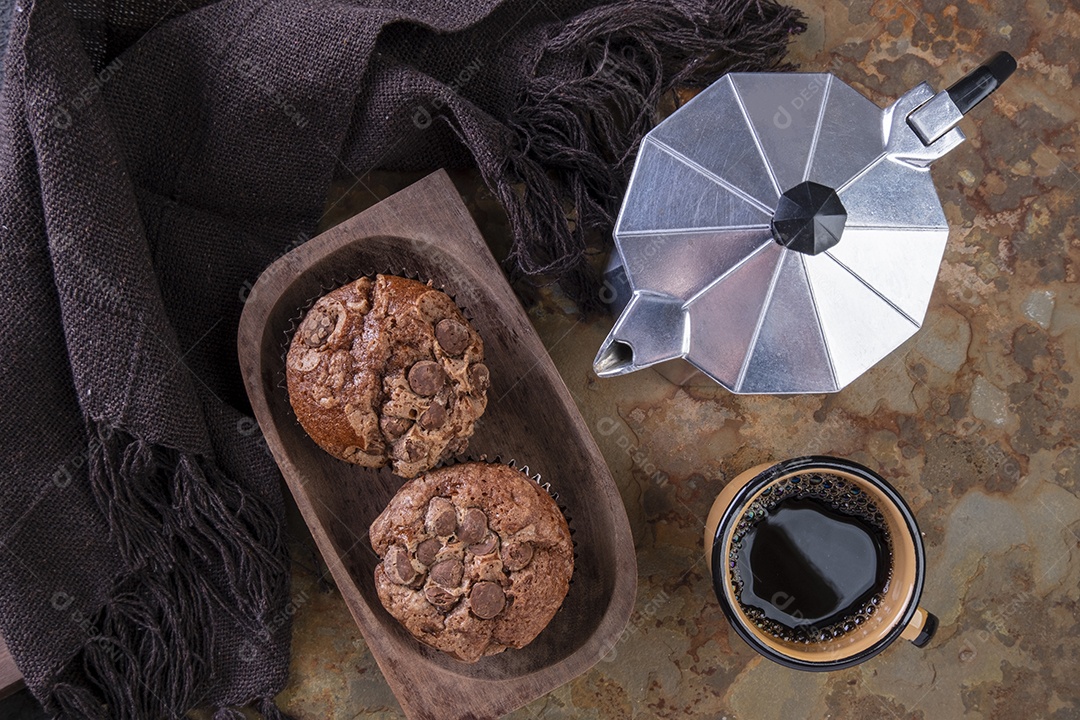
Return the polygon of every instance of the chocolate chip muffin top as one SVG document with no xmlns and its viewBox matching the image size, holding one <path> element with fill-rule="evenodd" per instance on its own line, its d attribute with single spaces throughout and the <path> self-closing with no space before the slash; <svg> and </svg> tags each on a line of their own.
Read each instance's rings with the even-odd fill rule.
<svg viewBox="0 0 1080 720">
<path fill-rule="evenodd" d="M 370 541 L 382 560 L 374 571 L 377 591 L 382 604 L 416 639 L 468 662 L 531 642 L 552 619 L 565 597 L 573 570 L 573 549 L 567 522 L 553 500 L 535 483 L 518 470 L 499 464 L 465 463 L 431 471 L 404 485 L 370 527 Z"/>
<path fill-rule="evenodd" d="M 285 363 L 289 399 L 299 421 L 310 437 L 331 455 L 366 468 L 392 464 L 394 473 L 409 478 L 464 450 L 484 407 L 491 375 L 483 363 L 484 343 L 449 296 L 423 283 L 401 277 L 378 275 L 375 279 L 361 278 L 320 298 L 302 320 L 292 340 Z"/>
</svg>

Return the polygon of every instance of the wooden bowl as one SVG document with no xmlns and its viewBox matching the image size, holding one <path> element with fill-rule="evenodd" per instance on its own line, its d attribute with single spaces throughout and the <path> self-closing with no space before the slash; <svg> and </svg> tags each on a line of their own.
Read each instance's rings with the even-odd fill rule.
<svg viewBox="0 0 1080 720">
<path fill-rule="evenodd" d="M 605 462 L 553 364 L 445 172 L 439 171 L 306 243 L 276 261 L 258 279 L 245 306 L 239 327 L 238 350 L 247 392 L 261 430 L 349 608 L 406 715 L 412 718 L 481 718 L 502 716 L 583 673 L 614 647 L 629 618 L 636 594 L 636 559 L 624 507 Z M 376 272 L 392 272 L 430 280 L 457 300 L 485 341 L 485 361 L 491 372 L 488 406 L 469 445 L 468 455 L 517 460 L 552 485 L 575 533 L 576 561 L 570 592 L 549 626 L 527 647 L 487 657 L 474 664 L 463 663 L 418 642 L 384 610 L 376 594 L 373 575 L 377 560 L 366 530 L 404 481 L 386 469 L 375 471 L 340 462 L 316 446 L 297 423 L 284 386 L 284 356 L 293 327 L 312 302 L 331 288 Z"/>
</svg>

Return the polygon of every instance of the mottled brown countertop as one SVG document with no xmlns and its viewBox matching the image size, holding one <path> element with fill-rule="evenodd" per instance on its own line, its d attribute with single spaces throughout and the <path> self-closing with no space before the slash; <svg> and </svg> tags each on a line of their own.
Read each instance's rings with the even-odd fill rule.
<svg viewBox="0 0 1080 720">
<path fill-rule="evenodd" d="M 582 321 L 571 304 L 550 288 L 528 300 L 531 317 L 602 449 L 621 490 L 637 543 L 639 586 L 635 613 L 616 649 L 588 673 L 511 715 L 524 719 L 657 717 L 759 720 L 798 718 L 1080 718 L 1080 449 L 1080 394 L 1071 393 L 1080 353 L 1077 127 L 1080 9 L 1075 2 L 990 0 L 955 5 L 929 0 L 858 2 L 799 0 L 810 26 L 792 50 L 805 71 L 831 71 L 883 106 L 923 79 L 941 89 L 1001 48 L 1018 58 L 1018 73 L 963 124 L 969 141 L 934 165 L 933 173 L 953 231 L 924 326 L 911 340 L 843 391 L 831 396 L 738 397 L 718 387 L 687 389 L 674 386 L 650 370 L 602 382 L 591 373 L 591 361 L 613 320 Z M 702 522 L 714 496 L 730 478 L 756 463 L 813 453 L 847 456 L 880 470 L 907 498 L 925 535 L 929 571 L 922 603 L 942 619 L 938 635 L 926 650 L 902 642 L 861 666 L 829 674 L 799 673 L 761 659 L 738 639 L 721 616 L 702 562 Z M 400 718 L 400 710 L 355 625 L 309 541 L 299 532 L 294 542 L 294 621 L 291 681 L 278 703 L 299 718 Z M 342 184 L 329 209 L 327 224 L 337 223 L 420 176 L 372 174 Z M 456 172 L 454 180 L 496 253 L 506 245 L 506 226 L 496 204 L 474 175 Z"/>
</svg>

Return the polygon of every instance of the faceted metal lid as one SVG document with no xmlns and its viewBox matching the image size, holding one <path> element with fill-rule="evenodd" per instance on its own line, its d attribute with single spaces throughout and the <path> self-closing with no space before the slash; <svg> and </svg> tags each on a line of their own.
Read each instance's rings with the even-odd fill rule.
<svg viewBox="0 0 1080 720">
<path fill-rule="evenodd" d="M 735 393 L 813 393 L 839 391 L 918 330 L 927 308 L 948 235 L 948 226 L 927 166 L 963 141 L 963 134 L 950 124 L 928 145 L 909 126 L 908 115 L 936 97 L 929 84 L 919 84 L 884 111 L 831 74 L 727 74 L 651 131 L 643 141 L 615 230 L 615 240 L 633 295 L 593 363 L 600 377 L 618 375 L 680 356 Z"/>
</svg>

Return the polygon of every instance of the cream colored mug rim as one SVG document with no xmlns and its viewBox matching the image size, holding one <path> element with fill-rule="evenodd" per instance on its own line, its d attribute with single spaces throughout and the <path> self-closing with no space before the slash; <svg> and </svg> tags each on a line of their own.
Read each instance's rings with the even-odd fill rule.
<svg viewBox="0 0 1080 720">
<path fill-rule="evenodd" d="M 827 456 L 804 456 L 767 465 L 737 489 L 718 520 L 707 556 L 715 594 L 727 619 L 740 637 L 758 652 L 785 666 L 806 670 L 835 670 L 859 664 L 878 654 L 899 639 L 917 612 L 925 575 L 925 551 L 914 515 L 898 492 L 879 474 L 854 461 Z M 722 554 L 724 545 L 722 541 L 729 529 L 745 509 L 746 501 L 768 484 L 783 476 L 816 469 L 837 471 L 857 476 L 876 487 L 892 503 L 907 529 L 914 547 L 915 577 L 906 607 L 890 630 L 870 647 L 847 658 L 817 662 L 792 658 L 764 643 L 746 628 L 739 613 L 731 607 L 725 592 L 726 575 L 723 562 L 717 563 L 717 553 Z"/>
</svg>

